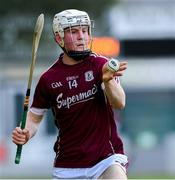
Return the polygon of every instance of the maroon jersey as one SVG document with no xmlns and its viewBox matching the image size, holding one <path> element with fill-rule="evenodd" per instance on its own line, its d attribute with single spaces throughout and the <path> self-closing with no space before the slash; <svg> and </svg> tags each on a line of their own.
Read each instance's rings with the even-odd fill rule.
<svg viewBox="0 0 175 180">
<path fill-rule="evenodd" d="M 32 106 L 33 109 L 47 109 L 52 108 L 55 118 L 56 125 L 59 129 L 59 134 L 54 147 L 56 154 L 54 167 L 79 168 L 90 167 L 114 153 L 119 153 L 123 154 L 123 145 L 121 140 L 118 136 L 113 114 L 111 107 L 107 101 L 101 86 L 102 82 L 102 66 L 106 63 L 107 59 L 92 53 L 91 55 L 82 62 L 74 65 L 67 65 L 62 63 L 62 54 L 57 62 L 47 70 L 41 77 L 36 88 Z"/>
</svg>

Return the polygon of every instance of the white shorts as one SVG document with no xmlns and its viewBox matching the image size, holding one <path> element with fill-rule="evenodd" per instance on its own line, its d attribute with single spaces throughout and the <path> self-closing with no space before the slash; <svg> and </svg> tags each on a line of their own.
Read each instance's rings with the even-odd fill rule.
<svg viewBox="0 0 175 180">
<path fill-rule="evenodd" d="M 101 161 L 95 165 L 89 168 L 53 168 L 53 175 L 52 173 L 53 179 L 97 179 L 106 169 L 112 165 L 117 164 L 123 169 L 126 174 L 126 167 L 128 163 L 128 161 L 127 156 L 126 156 L 122 154 L 114 154 Z"/>
</svg>

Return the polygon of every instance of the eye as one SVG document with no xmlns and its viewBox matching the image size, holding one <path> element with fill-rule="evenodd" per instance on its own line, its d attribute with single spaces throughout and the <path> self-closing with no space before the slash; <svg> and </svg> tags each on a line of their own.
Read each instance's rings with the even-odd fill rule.
<svg viewBox="0 0 175 180">
<path fill-rule="evenodd" d="M 71 30 L 72 34 L 75 34 L 76 32 L 76 30 Z"/>
<path fill-rule="evenodd" d="M 83 34 L 84 33 L 88 32 L 88 30 L 86 29 L 82 29 Z"/>
</svg>

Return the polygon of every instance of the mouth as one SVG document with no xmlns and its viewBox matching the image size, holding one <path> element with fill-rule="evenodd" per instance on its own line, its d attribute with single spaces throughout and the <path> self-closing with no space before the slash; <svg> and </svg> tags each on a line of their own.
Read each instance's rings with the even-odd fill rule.
<svg viewBox="0 0 175 180">
<path fill-rule="evenodd" d="M 83 44 L 77 44 L 77 50 L 80 50 L 81 51 L 86 49 L 86 46 Z"/>
<path fill-rule="evenodd" d="M 84 44 L 77 44 L 77 47 L 84 47 Z"/>
</svg>

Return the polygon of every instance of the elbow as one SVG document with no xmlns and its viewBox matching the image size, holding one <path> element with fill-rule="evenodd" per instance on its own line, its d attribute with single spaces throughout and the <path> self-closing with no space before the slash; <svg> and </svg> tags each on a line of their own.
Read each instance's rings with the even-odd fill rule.
<svg viewBox="0 0 175 180">
<path fill-rule="evenodd" d="M 125 101 L 120 101 L 122 102 L 117 102 L 112 104 L 112 107 L 115 109 L 120 109 L 121 110 L 125 108 L 125 103 L 126 105 Z"/>
<path fill-rule="evenodd" d="M 121 110 L 125 108 L 125 102 L 123 102 L 119 104 L 118 109 L 122 109 Z"/>
</svg>

